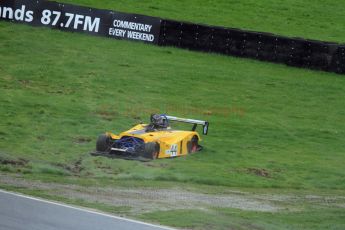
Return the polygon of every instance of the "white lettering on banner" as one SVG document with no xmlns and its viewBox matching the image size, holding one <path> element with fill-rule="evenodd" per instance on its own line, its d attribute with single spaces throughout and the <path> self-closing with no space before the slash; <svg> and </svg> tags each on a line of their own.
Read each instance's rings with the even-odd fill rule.
<svg viewBox="0 0 345 230">
<path fill-rule="evenodd" d="M 62 28 L 67 28 L 76 30 L 80 30 L 98 33 L 100 25 L 100 18 L 96 17 L 93 17 L 85 15 L 76 14 L 65 12 L 64 15 L 59 11 L 52 11 L 48 9 L 43 9 L 39 20 L 42 25 L 59 27 Z M 16 9 L 9 7 L 0 7 L 0 18 L 8 19 L 17 21 L 34 22 L 34 11 L 30 10 L 26 11 L 26 6 L 22 5 L 20 8 Z"/>
<path fill-rule="evenodd" d="M 0 18 L 9 19 L 14 19 L 17 21 L 33 22 L 33 11 L 26 11 L 26 6 L 24 5 L 23 4 L 20 8 L 15 10 L 10 7 L 0 7 Z"/>
<path fill-rule="evenodd" d="M 116 37 L 120 37 L 124 38 L 126 33 L 126 30 L 119 29 L 109 28 L 109 35 L 116 36 Z"/>
<path fill-rule="evenodd" d="M 76 30 L 83 28 L 84 31 L 95 32 L 97 33 L 99 31 L 100 19 L 101 18 L 92 18 L 91 16 L 87 16 L 65 12 L 65 18 L 67 18 L 67 21 L 62 21 L 61 18 L 61 12 L 57 11 L 51 11 L 46 9 L 42 11 L 41 23 L 44 25 L 60 26 L 58 27 L 63 28 L 72 28 Z M 56 24 L 60 21 L 61 21 L 60 24 Z"/>
<path fill-rule="evenodd" d="M 154 36 L 151 34 L 142 33 L 138 32 L 128 31 L 128 38 L 137 40 L 148 41 L 152 42 L 154 40 Z"/>
<path fill-rule="evenodd" d="M 113 25 L 114 27 L 118 28 L 129 29 L 137 31 L 147 32 L 151 32 L 152 25 L 145 24 L 132 22 L 125 21 L 119 20 L 114 20 Z"/>
<path fill-rule="evenodd" d="M 126 37 L 128 39 L 145 41 L 152 42 L 154 41 L 155 37 L 151 32 L 153 26 L 152 25 L 134 22 L 127 21 L 116 19 L 113 22 L 113 28 L 109 28 L 109 35 L 117 37 L 124 38 Z"/>
<path fill-rule="evenodd" d="M 45 4 L 42 3 L 45 1 L 33 1 L 15 0 L 2 1 L 0 0 L 0 19 L 10 20 L 16 22 L 20 22 L 32 24 L 36 26 L 43 26 L 70 31 L 84 31 L 99 34 L 103 36 L 110 36 L 121 39 L 134 40 L 138 40 L 152 43 L 157 42 L 158 33 L 160 25 L 160 20 L 157 18 L 142 16 L 138 17 L 134 15 L 112 12 L 109 13 L 113 14 L 112 19 L 104 16 L 105 11 L 94 11 L 89 8 L 88 11 L 80 11 L 84 13 L 79 13 L 77 8 L 74 9 L 66 7 L 62 5 L 64 9 L 51 5 L 52 9 Z M 13 4 L 10 2 L 15 2 L 19 4 Z"/>
</svg>

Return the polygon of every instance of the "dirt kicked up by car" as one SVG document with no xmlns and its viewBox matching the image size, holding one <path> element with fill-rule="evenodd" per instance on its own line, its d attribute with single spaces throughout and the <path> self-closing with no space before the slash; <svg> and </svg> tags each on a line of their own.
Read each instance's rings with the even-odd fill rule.
<svg viewBox="0 0 345 230">
<path fill-rule="evenodd" d="M 96 152 L 92 153 L 92 155 L 102 155 L 110 157 L 118 157 L 128 159 L 142 158 L 146 159 L 169 158 L 186 155 L 189 153 L 193 153 L 202 150 L 202 146 L 198 144 L 201 140 L 200 136 L 196 129 L 198 125 L 202 125 L 203 134 L 207 136 L 209 123 L 206 121 L 182 118 L 180 118 L 163 114 L 155 114 L 151 116 L 149 124 L 139 124 L 128 130 L 117 135 L 110 132 L 100 135 L 96 143 Z M 179 122 L 188 123 L 193 125 L 191 131 L 178 130 L 174 129 L 170 126 L 170 122 Z"/>
</svg>

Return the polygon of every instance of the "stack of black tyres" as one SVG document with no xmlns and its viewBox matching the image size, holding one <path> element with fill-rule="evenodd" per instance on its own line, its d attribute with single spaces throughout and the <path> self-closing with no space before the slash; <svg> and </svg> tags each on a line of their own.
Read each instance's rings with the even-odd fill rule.
<svg viewBox="0 0 345 230">
<path fill-rule="evenodd" d="M 344 74 L 345 72 L 345 46 L 335 43 L 310 40 L 299 38 L 290 38 L 267 33 L 254 32 L 236 29 L 210 26 L 170 20 L 162 20 L 159 44 L 161 46 L 172 46 L 192 50 L 207 52 L 212 52 L 227 55 L 257 59 L 259 60 L 286 64 L 292 66 L 320 70 Z"/>
</svg>

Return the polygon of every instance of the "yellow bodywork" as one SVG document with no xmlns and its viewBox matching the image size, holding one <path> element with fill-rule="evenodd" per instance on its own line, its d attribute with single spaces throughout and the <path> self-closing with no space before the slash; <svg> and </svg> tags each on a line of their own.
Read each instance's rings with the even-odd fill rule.
<svg viewBox="0 0 345 230">
<path fill-rule="evenodd" d="M 150 142 L 154 142 L 158 143 L 160 147 L 159 152 L 157 158 L 167 158 L 180 156 L 188 154 L 188 149 L 187 144 L 195 135 L 200 142 L 201 139 L 198 133 L 194 131 L 190 131 L 172 130 L 170 127 L 164 130 L 159 130 L 151 132 L 144 132 L 148 124 L 139 124 L 128 130 L 117 135 L 109 132 L 107 134 L 114 140 L 120 139 L 125 136 L 130 136 L 140 138 L 146 143 Z"/>
</svg>

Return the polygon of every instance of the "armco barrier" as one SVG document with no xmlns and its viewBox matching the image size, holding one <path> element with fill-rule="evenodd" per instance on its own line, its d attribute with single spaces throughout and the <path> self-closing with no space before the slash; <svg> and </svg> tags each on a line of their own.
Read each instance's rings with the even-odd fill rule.
<svg viewBox="0 0 345 230">
<path fill-rule="evenodd" d="M 301 39 L 302 38 L 290 38 L 267 33 L 254 32 L 228 28 L 210 26 L 170 20 L 162 20 L 160 32 L 159 46 L 173 46 L 193 50 L 208 52 L 213 52 L 228 55 L 242 57 L 253 58 L 259 60 L 286 64 L 292 66 L 314 69 L 345 74 L 345 47 L 335 43 Z"/>
<path fill-rule="evenodd" d="M 345 74 L 345 45 L 327 42 L 294 38 L 289 38 L 272 34 L 248 31 L 237 29 L 210 26 L 170 20 L 165 20 L 155 17 L 117 12 L 108 10 L 103 10 L 43 0 L 0 0 L 0 20 L 10 21 L 38 26 L 48 27 L 65 31 L 85 33 L 99 36 L 150 43 L 162 46 L 171 46 L 206 52 L 213 52 L 227 55 L 250 58 L 266 61 L 286 64 L 292 66 L 321 70 Z"/>
</svg>

